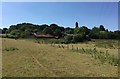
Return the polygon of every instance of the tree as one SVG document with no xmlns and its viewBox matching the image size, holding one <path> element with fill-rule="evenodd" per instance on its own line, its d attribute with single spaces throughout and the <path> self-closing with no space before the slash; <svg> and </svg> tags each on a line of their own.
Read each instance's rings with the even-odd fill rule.
<svg viewBox="0 0 120 79">
<path fill-rule="evenodd" d="M 74 29 L 69 27 L 65 28 L 65 31 L 63 31 L 67 34 L 74 34 Z"/>
<path fill-rule="evenodd" d="M 2 29 L 0 29 L 0 34 L 2 34 Z"/>
<path fill-rule="evenodd" d="M 74 31 L 75 34 L 80 34 L 78 33 L 88 35 L 90 33 L 90 29 L 89 29 L 85 26 L 83 26 L 79 28 L 75 28 Z"/>
<path fill-rule="evenodd" d="M 51 24 L 50 27 L 52 30 L 53 31 L 54 31 L 59 28 L 57 24 Z"/>
<path fill-rule="evenodd" d="M 43 30 L 48 27 L 50 27 L 46 24 L 42 24 L 44 25 L 38 25 L 34 26 L 37 28 L 34 28 L 38 30 L 35 32 L 39 34 L 43 33 Z"/>
<path fill-rule="evenodd" d="M 73 36 L 73 41 L 78 42 L 83 42 L 84 38 L 83 34 L 77 34 Z"/>
<path fill-rule="evenodd" d="M 19 30 L 14 30 L 9 33 L 15 37 L 15 38 L 19 38 L 21 33 L 20 32 Z"/>
<path fill-rule="evenodd" d="M 74 30 L 74 34 L 78 34 L 80 32 L 80 28 L 75 28 Z"/>
<path fill-rule="evenodd" d="M 99 39 L 99 33 L 100 31 L 98 27 L 93 27 L 89 34 L 90 38 L 97 39 Z"/>
<path fill-rule="evenodd" d="M 103 25 L 100 25 L 99 29 L 101 30 L 99 31 L 105 31 L 105 29 Z"/>
<path fill-rule="evenodd" d="M 78 26 L 78 22 L 75 23 L 75 28 L 76 28 L 80 27 Z"/>
<path fill-rule="evenodd" d="M 117 37 L 115 35 L 111 30 L 108 34 L 108 39 L 115 39 Z"/>
<path fill-rule="evenodd" d="M 108 29 L 104 30 L 107 32 L 108 32 Z"/>
<path fill-rule="evenodd" d="M 79 28 L 79 33 L 81 33 L 87 35 L 91 32 L 90 31 L 86 26 L 83 26 Z"/>
<path fill-rule="evenodd" d="M 8 30 L 7 28 L 3 28 L 2 33 L 2 34 L 6 34 Z"/>
<path fill-rule="evenodd" d="M 14 30 L 17 30 L 16 25 L 11 25 L 9 29 L 8 28 L 8 33 L 9 33 Z"/>
<path fill-rule="evenodd" d="M 99 35 L 99 39 L 107 39 L 108 37 L 108 32 L 102 31 L 100 31 Z"/>
<path fill-rule="evenodd" d="M 65 41 L 67 42 L 71 42 L 73 40 L 73 36 L 72 35 L 69 35 L 65 36 Z"/>
<path fill-rule="evenodd" d="M 14 36 L 24 37 L 28 38 L 26 37 L 31 36 L 32 33 L 45 34 L 49 34 L 61 37 L 63 37 L 63 36 L 71 34 L 73 36 L 69 36 L 73 39 L 71 40 L 79 41 L 86 40 L 90 38 L 97 39 L 119 39 L 120 37 L 120 33 L 119 35 L 120 31 L 119 30 L 117 31 L 111 32 L 113 31 L 108 31 L 108 29 L 105 29 L 103 25 L 101 25 L 98 27 L 94 27 L 91 29 L 90 29 L 85 26 L 79 27 L 79 25 L 77 21 L 75 24 L 75 28 L 66 28 L 59 26 L 56 24 L 51 24 L 49 25 L 45 24 L 41 25 L 37 25 L 29 23 L 22 23 L 14 25 L 11 25 L 9 29 L 5 28 L 3 28 L 2 33 L 6 34 L 4 33 L 12 34 Z"/>
<path fill-rule="evenodd" d="M 116 38 L 116 39 L 120 39 L 120 30 L 116 30 L 115 32 L 114 30 L 114 34 Z"/>
<path fill-rule="evenodd" d="M 52 29 L 51 29 L 48 27 L 46 27 L 43 31 L 44 34 L 53 34 Z"/>
<path fill-rule="evenodd" d="M 54 31 L 54 35 L 57 36 L 61 37 L 62 35 L 62 34 L 61 30 L 57 29 Z"/>
</svg>

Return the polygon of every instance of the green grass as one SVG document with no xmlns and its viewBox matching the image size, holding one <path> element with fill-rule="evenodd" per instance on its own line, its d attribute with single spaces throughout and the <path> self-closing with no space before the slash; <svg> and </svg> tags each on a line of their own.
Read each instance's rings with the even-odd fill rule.
<svg viewBox="0 0 120 79">
<path fill-rule="evenodd" d="M 10 34 L 0 34 L 0 37 L 5 38 L 15 38 L 15 36 Z"/>
<path fill-rule="evenodd" d="M 103 41 L 99 40 L 95 40 L 95 46 L 105 48 L 114 48 L 118 47 L 118 40 L 101 40 Z"/>
<path fill-rule="evenodd" d="M 20 50 L 18 48 L 14 47 L 9 47 L 11 48 L 6 48 L 2 50 L 4 51 L 13 51 Z"/>
<path fill-rule="evenodd" d="M 64 39 L 62 38 L 58 39 L 52 38 L 37 38 L 39 39 L 34 38 L 31 38 L 27 39 L 23 39 L 25 40 L 34 41 L 32 42 L 44 44 L 53 43 L 60 43 L 64 41 Z"/>
<path fill-rule="evenodd" d="M 51 44 L 46 44 L 36 43 L 33 41 L 20 39 L 16 40 L 12 39 L 1 39 L 3 40 L 2 44 L 3 43 L 2 49 L 4 50 L 6 48 L 8 49 L 12 47 L 12 48 L 16 48 L 19 50 L 11 51 L 2 51 L 2 59 L 3 63 L 2 68 L 2 73 L 3 77 L 105 77 L 117 77 L 118 73 L 117 67 L 109 64 L 108 63 L 104 64 L 101 64 L 101 61 L 94 59 L 90 54 L 86 54 L 78 53 L 77 51 L 67 50 L 69 49 L 65 47 L 67 46 L 60 47 L 56 46 L 51 46 Z M 87 52 L 90 51 L 85 49 L 86 53 Z M 7 53 L 9 52 L 14 52 L 12 53 Z M 71 48 L 70 46 L 69 48 Z"/>
<path fill-rule="evenodd" d="M 113 55 L 111 55 L 108 51 L 104 52 L 105 51 L 99 51 L 95 49 L 97 48 L 89 49 L 91 48 L 88 49 L 75 47 L 72 45 L 70 49 L 68 48 L 67 48 L 68 47 L 63 44 L 54 44 L 52 45 L 60 48 L 66 48 L 70 50 L 73 52 L 77 52 L 83 54 L 89 54 L 94 58 L 100 60 L 102 64 L 107 63 L 112 64 L 110 65 L 118 66 L 119 60 L 117 56 Z"/>
</svg>

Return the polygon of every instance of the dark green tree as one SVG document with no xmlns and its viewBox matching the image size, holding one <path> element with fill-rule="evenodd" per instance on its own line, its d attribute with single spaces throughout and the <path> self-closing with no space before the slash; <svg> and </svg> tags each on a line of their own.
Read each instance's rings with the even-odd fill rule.
<svg viewBox="0 0 120 79">
<path fill-rule="evenodd" d="M 74 34 L 74 29 L 69 27 L 65 28 L 65 31 L 63 31 L 67 34 Z"/>
<path fill-rule="evenodd" d="M 62 35 L 62 34 L 61 30 L 57 29 L 54 31 L 54 35 L 57 36 L 61 37 Z"/>
<path fill-rule="evenodd" d="M 2 29 L 0 29 L 0 34 L 2 34 Z"/>
<path fill-rule="evenodd" d="M 79 28 L 78 22 L 75 23 L 75 28 Z"/>
<path fill-rule="evenodd" d="M 108 32 L 104 31 L 100 31 L 99 35 L 99 39 L 107 39 L 108 37 Z"/>
<path fill-rule="evenodd" d="M 21 33 L 20 32 L 19 30 L 14 30 L 9 33 L 15 37 L 15 38 L 19 38 Z"/>
<path fill-rule="evenodd" d="M 99 39 L 99 35 L 100 31 L 98 27 L 93 27 L 89 34 L 90 38 L 97 39 Z"/>
<path fill-rule="evenodd" d="M 3 28 L 2 33 L 2 34 L 6 34 L 8 30 L 7 28 Z"/>
<path fill-rule="evenodd" d="M 73 35 L 68 35 L 66 36 L 65 37 L 65 41 L 67 42 L 71 42 L 73 39 Z"/>
<path fill-rule="evenodd" d="M 83 42 L 84 40 L 84 35 L 82 34 L 75 34 L 73 37 L 73 41 L 78 42 Z"/>
<path fill-rule="evenodd" d="M 105 29 L 103 25 L 100 25 L 99 29 L 101 30 L 99 31 L 105 31 Z"/>
<path fill-rule="evenodd" d="M 45 34 L 52 34 L 53 36 L 53 32 L 51 28 L 47 27 L 43 30 L 44 35 Z"/>
</svg>

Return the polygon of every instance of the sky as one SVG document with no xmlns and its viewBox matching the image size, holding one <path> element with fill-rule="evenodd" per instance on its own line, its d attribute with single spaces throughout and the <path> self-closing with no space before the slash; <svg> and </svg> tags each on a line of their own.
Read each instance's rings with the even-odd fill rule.
<svg viewBox="0 0 120 79">
<path fill-rule="evenodd" d="M 75 22 L 78 22 L 79 24 L 79 26 L 86 26 L 91 29 L 92 28 L 95 26 L 99 27 L 100 25 L 104 25 L 104 27 L 108 29 L 113 31 L 118 29 L 118 3 L 116 2 L 3 2 L 2 5 L 2 25 L 0 25 L 0 28 L 4 28 L 5 27 L 9 28 L 10 25 L 14 25 L 20 23 L 26 22 L 27 23 L 40 24 L 38 25 L 46 24 L 50 25 L 50 24 L 54 23 L 60 26 L 67 27 L 71 27 L 71 28 L 75 27 Z"/>
<path fill-rule="evenodd" d="M 3 2 L 119 2 L 119 0 L 0 0 Z"/>
</svg>

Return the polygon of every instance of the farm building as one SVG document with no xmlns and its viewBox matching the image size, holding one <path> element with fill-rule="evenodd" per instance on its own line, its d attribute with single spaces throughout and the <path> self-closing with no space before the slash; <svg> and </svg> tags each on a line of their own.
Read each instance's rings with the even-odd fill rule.
<svg viewBox="0 0 120 79">
<path fill-rule="evenodd" d="M 58 36 L 54 36 L 49 34 L 39 34 L 33 33 L 33 36 L 40 38 L 60 38 Z"/>
</svg>

